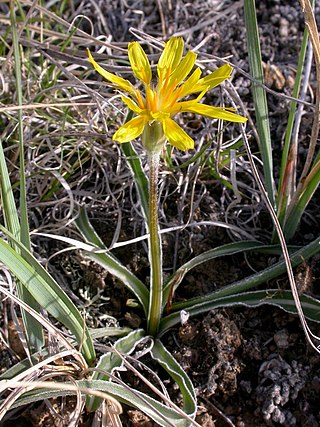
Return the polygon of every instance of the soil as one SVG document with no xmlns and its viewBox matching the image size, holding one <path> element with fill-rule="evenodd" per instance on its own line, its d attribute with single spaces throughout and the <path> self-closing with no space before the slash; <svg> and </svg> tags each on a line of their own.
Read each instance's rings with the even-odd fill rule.
<svg viewBox="0 0 320 427">
<path fill-rule="evenodd" d="M 162 340 L 191 378 L 197 393 L 198 405 L 197 423 L 205 427 L 262 427 L 266 426 L 315 427 L 320 425 L 319 393 L 320 389 L 320 358 L 307 344 L 298 319 L 274 307 L 260 307 L 256 309 L 241 308 L 219 309 L 189 320 L 183 325 L 168 332 Z M 137 2 L 110 0 L 101 6 L 114 42 L 128 42 L 135 38 L 129 30 L 131 26 L 159 38 L 176 34 L 182 35 L 188 45 L 195 46 L 207 39 L 200 50 L 220 57 L 231 58 L 231 62 L 245 72 L 249 72 L 244 26 L 243 5 L 241 1 L 198 0 L 191 2 L 176 0 Z M 57 255 L 50 263 L 51 270 L 68 293 L 78 303 L 88 303 L 87 322 L 92 327 L 105 326 L 106 315 L 114 317 L 121 326 L 139 327 L 145 323 L 139 310 L 126 306 L 131 295 L 121 284 L 94 264 L 84 259 L 80 253 Z M 290 95 L 304 23 L 298 1 L 276 1 L 256 2 L 260 29 L 262 57 L 265 63 L 266 83 L 273 91 Z M 242 255 L 219 259 L 198 267 L 188 274 L 175 297 L 182 299 L 205 294 L 249 275 L 275 261 L 269 257 L 252 254 L 247 257 Z M 222 228 L 205 226 L 191 231 L 186 229 L 176 234 L 166 234 L 163 238 L 165 272 L 169 273 L 176 266 L 206 250 L 231 241 L 235 236 Z M 196 221 L 225 221 L 227 208 L 232 198 L 218 181 L 202 176 L 195 189 L 197 206 L 192 213 Z M 192 201 L 190 193 L 181 203 L 182 195 L 175 192 L 177 182 L 174 177 L 168 177 L 166 191 L 160 192 L 165 213 L 161 216 L 162 225 L 177 224 L 179 214 L 182 221 L 187 221 Z M 43 403 L 16 412 L 1 424 L 8 427 L 49 426 L 61 425 Z M 270 106 L 271 128 L 275 159 L 279 163 L 282 141 L 289 105 L 286 99 L 271 94 L 267 96 Z M 260 215 L 246 222 L 251 211 L 244 206 L 227 218 L 235 225 L 246 224 L 243 229 L 268 242 L 272 227 L 269 217 L 258 203 Z M 148 280 L 148 264 L 144 244 L 138 244 L 116 249 L 112 252 L 142 280 Z M 143 232 L 141 218 L 136 217 L 132 208 L 132 188 L 124 191 L 122 225 L 119 240 L 126 240 Z M 104 241 L 109 244 L 118 219 L 110 210 L 92 209 L 89 213 L 93 225 Z M 296 237 L 296 243 L 305 244 L 319 235 L 319 215 L 316 202 L 312 202 Z M 307 291 L 316 297 L 320 297 L 320 268 L 317 256 L 295 272 L 304 280 L 308 276 Z M 150 427 L 157 425 L 140 412 L 124 407 L 123 426 Z M 0 366 L 2 372 L 15 363 L 22 350 L 14 343 L 15 335 L 12 331 L 11 349 L 0 347 Z M 246 107 L 251 111 L 250 81 L 239 70 L 232 81 Z M 310 119 L 307 114 L 303 117 L 301 143 L 301 161 L 305 155 L 310 131 Z M 85 14 L 95 22 L 99 19 L 92 3 L 85 6 Z M 54 254 L 59 248 L 58 244 L 50 242 L 43 250 L 48 255 Z M 79 421 L 78 426 L 92 426 L 92 417 L 86 415 Z M 288 288 L 286 276 L 269 286 Z M 312 331 L 320 336 L 320 326 L 313 324 Z M 139 20 L 135 10 L 143 10 L 143 19 Z M 176 395 L 175 387 L 167 380 L 168 388 Z M 142 386 L 128 375 L 127 382 L 134 381 L 136 386 Z M 96 26 L 97 36 L 102 24 L 98 22 Z M 99 298 L 96 303 L 91 301 L 97 294 Z M 194 125 L 190 117 L 190 133 Z M 201 129 L 205 127 L 205 120 L 200 123 Z M 247 179 L 244 170 L 240 178 Z M 315 16 L 320 16 L 318 5 Z"/>
</svg>

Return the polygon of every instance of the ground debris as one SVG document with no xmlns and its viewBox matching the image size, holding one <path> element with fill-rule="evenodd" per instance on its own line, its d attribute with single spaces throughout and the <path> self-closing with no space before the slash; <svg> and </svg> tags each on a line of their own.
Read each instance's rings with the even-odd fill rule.
<svg viewBox="0 0 320 427">
<path fill-rule="evenodd" d="M 287 427 L 296 425 L 296 419 L 290 410 L 283 407 L 290 401 L 294 401 L 297 399 L 299 392 L 306 384 L 309 369 L 301 364 L 293 360 L 289 365 L 279 354 L 271 354 L 268 360 L 262 363 L 259 372 L 260 382 L 255 391 L 257 404 L 259 404 L 257 412 L 262 412 L 265 422 L 276 422 Z"/>
<path fill-rule="evenodd" d="M 239 330 L 235 322 L 229 319 L 221 312 L 216 313 L 212 312 L 203 319 L 203 333 L 208 346 L 217 359 L 215 363 L 210 367 L 207 384 L 207 393 L 210 395 L 218 392 L 229 395 L 235 392 L 237 388 L 237 377 L 241 370 L 241 365 L 235 354 L 242 342 L 242 338 Z"/>
</svg>

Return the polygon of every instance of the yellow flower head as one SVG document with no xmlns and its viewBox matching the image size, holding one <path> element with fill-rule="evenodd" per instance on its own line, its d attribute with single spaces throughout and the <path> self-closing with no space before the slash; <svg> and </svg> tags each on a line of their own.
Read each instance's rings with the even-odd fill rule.
<svg viewBox="0 0 320 427">
<path fill-rule="evenodd" d="M 113 136 L 113 140 L 121 143 L 130 141 L 140 136 L 144 131 L 148 131 L 147 127 L 154 126 L 161 131 L 170 144 L 181 150 L 193 149 L 194 145 L 193 139 L 172 119 L 177 113 L 190 112 L 213 118 L 242 123 L 248 119 L 231 112 L 229 108 L 215 107 L 198 103 L 207 91 L 215 87 L 231 76 L 232 68 L 228 63 L 222 66 L 212 73 L 202 78 L 199 66 L 192 72 L 197 56 L 194 52 L 190 51 L 183 57 L 184 42 L 182 38 L 173 37 L 166 43 L 157 65 L 157 84 L 152 84 L 152 73 L 150 63 L 144 51 L 138 42 L 128 43 L 128 55 L 132 70 L 137 79 L 143 83 L 145 91 L 142 93 L 127 80 L 110 73 L 97 64 L 88 49 L 89 60 L 96 70 L 107 80 L 123 93 L 124 91 L 128 96 L 123 95 L 121 99 L 137 116 L 121 126 Z M 184 97 L 198 93 L 197 97 L 191 100 L 181 101 Z"/>
</svg>

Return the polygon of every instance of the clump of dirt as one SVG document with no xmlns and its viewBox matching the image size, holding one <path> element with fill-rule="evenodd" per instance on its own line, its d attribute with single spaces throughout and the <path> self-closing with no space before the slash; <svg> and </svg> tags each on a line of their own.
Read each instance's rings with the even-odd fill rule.
<svg viewBox="0 0 320 427">
<path fill-rule="evenodd" d="M 206 383 L 200 387 L 205 387 L 207 397 L 216 394 L 223 396 L 232 395 L 237 388 L 237 376 L 241 370 L 241 366 L 236 356 L 237 351 L 240 346 L 242 341 L 240 332 L 235 323 L 222 313 L 210 313 L 203 319 L 201 323 L 194 325 L 188 323 L 180 327 L 178 334 L 182 343 L 181 348 L 173 353 L 175 357 L 184 369 L 193 376 L 198 376 L 198 382 L 200 377 L 205 375 Z M 191 342 L 195 344 L 191 346 L 187 344 Z"/>
<path fill-rule="evenodd" d="M 202 413 L 207 415 L 203 419 L 215 418 L 215 426 L 226 426 L 225 416 L 238 427 L 272 426 L 276 425 L 293 426 L 312 425 L 317 426 L 320 420 L 320 414 L 317 408 L 316 397 L 319 385 L 320 359 L 314 352 L 311 358 L 307 350 L 298 319 L 277 309 L 262 308 L 254 309 L 224 309 L 211 312 L 201 320 L 191 320 L 167 337 L 168 347 L 172 346 L 173 353 L 192 380 L 197 392 Z M 308 408 L 307 414 L 302 408 Z"/>
<path fill-rule="evenodd" d="M 305 387 L 308 377 L 308 372 L 309 368 L 304 366 L 294 360 L 289 364 L 279 354 L 272 354 L 267 361 L 263 362 L 259 370 L 259 384 L 256 388 L 255 392 L 257 401 L 264 419 L 266 422 L 273 421 L 285 425 L 296 425 L 296 419 L 291 411 L 283 408 L 290 400 L 294 402 L 296 400 L 301 389 Z M 278 333 L 278 340 L 274 338 L 277 346 L 281 343 L 281 347 L 288 345 L 287 339 L 281 340 Z"/>
</svg>

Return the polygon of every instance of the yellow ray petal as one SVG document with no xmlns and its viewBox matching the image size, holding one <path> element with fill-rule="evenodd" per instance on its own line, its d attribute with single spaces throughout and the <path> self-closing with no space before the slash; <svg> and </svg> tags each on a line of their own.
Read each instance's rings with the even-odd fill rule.
<svg viewBox="0 0 320 427">
<path fill-rule="evenodd" d="M 181 150 L 194 149 L 194 142 L 192 138 L 175 122 L 171 118 L 167 118 L 162 121 L 163 129 L 165 135 L 169 143 L 177 148 Z"/>
<path fill-rule="evenodd" d="M 124 96 L 122 96 L 121 99 L 128 107 L 131 110 L 137 114 L 139 114 L 143 111 L 142 110 L 131 98 Z"/>
<path fill-rule="evenodd" d="M 157 111 L 157 103 L 158 99 L 157 96 L 156 91 L 148 87 L 146 89 L 146 101 L 145 103 L 148 110 L 153 112 Z"/>
<path fill-rule="evenodd" d="M 198 103 L 205 94 L 206 92 L 206 90 L 204 90 L 195 98 L 188 101 L 175 102 L 174 105 L 171 106 L 170 110 L 170 114 L 173 115 L 174 115 L 180 112 L 191 111 L 194 105 L 197 105 Z"/>
<path fill-rule="evenodd" d="M 133 87 L 129 81 L 115 75 L 102 68 L 93 58 L 89 49 L 87 49 L 89 60 L 99 74 L 103 76 L 105 79 L 114 84 L 119 88 L 129 93 L 133 93 L 134 92 L 134 88 Z"/>
<path fill-rule="evenodd" d="M 232 122 L 243 123 L 247 121 L 247 118 L 244 117 L 231 112 L 227 109 L 222 107 L 215 107 L 204 104 L 196 104 L 184 106 L 180 111 L 183 112 L 191 112 L 213 118 L 225 120 Z M 179 103 L 182 104 L 184 103 Z"/>
<path fill-rule="evenodd" d="M 157 69 L 159 80 L 161 82 L 170 76 L 173 70 L 177 67 L 181 60 L 184 46 L 184 40 L 180 37 L 172 37 L 165 45 L 165 47 L 162 53 L 158 62 Z"/>
<path fill-rule="evenodd" d="M 183 59 L 182 59 L 180 63 L 174 70 L 170 77 L 168 86 L 172 86 L 174 87 L 178 85 L 185 79 L 192 69 L 195 63 L 197 56 L 194 52 L 190 51 L 189 50 Z"/>
<path fill-rule="evenodd" d="M 207 90 L 209 90 L 217 86 L 227 79 L 231 77 L 231 73 L 233 69 L 229 64 L 224 64 L 224 65 L 220 67 L 216 70 L 210 74 L 199 80 L 198 82 L 190 93 L 198 92 L 202 91 L 207 88 Z"/>
<path fill-rule="evenodd" d="M 132 70 L 137 78 L 141 81 L 147 86 L 149 86 L 152 77 L 152 73 L 150 64 L 148 59 L 141 45 L 137 42 L 133 42 L 128 44 L 128 55 Z"/>
<path fill-rule="evenodd" d="M 174 93 L 177 97 L 177 99 L 181 99 L 189 94 L 194 92 L 193 90 L 200 78 L 201 74 L 201 70 L 197 67 L 196 69 L 191 75 Z"/>
<path fill-rule="evenodd" d="M 139 116 L 132 119 L 119 128 L 115 134 L 114 134 L 112 139 L 120 143 L 128 142 L 131 141 L 141 135 L 141 134 L 148 119 L 147 118 L 142 116 Z"/>
</svg>

